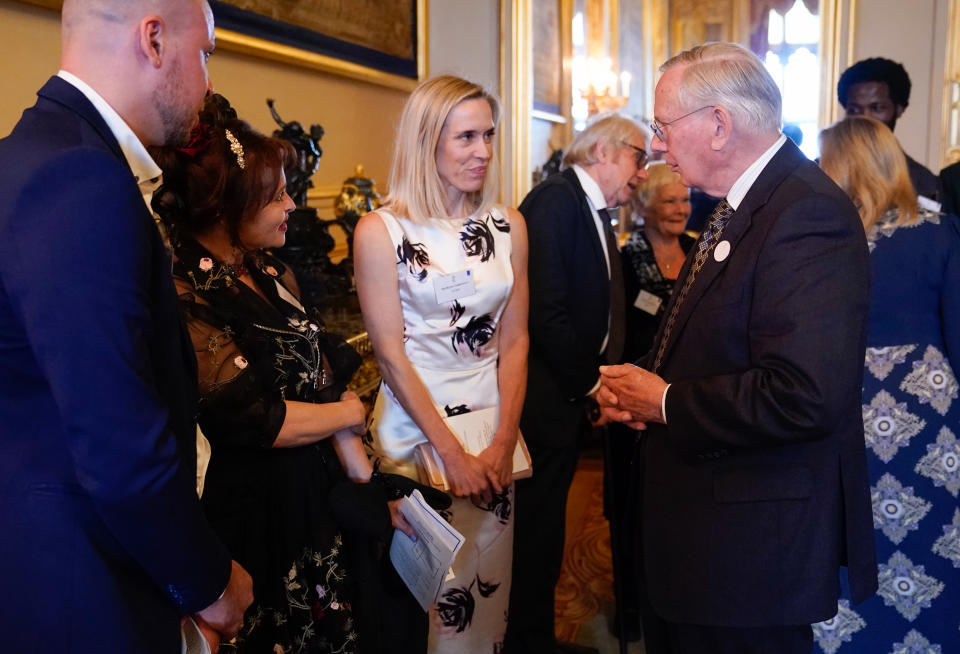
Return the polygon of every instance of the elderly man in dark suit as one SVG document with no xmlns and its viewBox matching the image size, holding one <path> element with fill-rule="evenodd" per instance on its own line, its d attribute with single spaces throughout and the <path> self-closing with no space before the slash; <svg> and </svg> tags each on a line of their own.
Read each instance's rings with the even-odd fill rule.
<svg viewBox="0 0 960 654">
<path fill-rule="evenodd" d="M 4 652 L 109 652 L 166 653 L 179 651 L 181 615 L 197 614 L 211 640 L 236 633 L 252 596 L 249 576 L 234 562 L 207 524 L 196 494 L 195 365 L 191 344 L 182 327 L 167 253 L 146 203 L 160 170 L 146 152 L 145 145 L 182 142 L 196 123 L 196 114 L 209 88 L 205 61 L 214 48 L 213 16 L 205 0 L 65 0 L 62 12 L 62 70 L 39 90 L 37 102 L 0 144 L 0 347 L 0 575 L 5 591 L 0 601 L 0 641 Z"/>
<path fill-rule="evenodd" d="M 876 590 L 877 580 L 860 399 L 869 281 L 868 249 L 856 209 L 844 193 L 779 132 L 782 98 L 759 59 L 737 45 L 718 43 L 693 48 L 667 61 L 656 89 L 653 149 L 661 152 L 686 183 L 723 198 L 685 262 L 649 358 L 632 365 L 603 367 L 599 400 L 607 417 L 646 431 L 641 446 L 641 538 L 647 598 L 656 617 L 663 642 L 647 642 L 650 653 L 810 653 L 812 645 L 811 623 L 828 619 L 838 611 L 838 568 L 847 565 L 853 601 L 861 601 Z"/>
<path fill-rule="evenodd" d="M 530 449 L 534 472 L 532 478 L 517 482 L 514 563 L 506 650 L 513 653 L 554 651 L 554 590 L 562 562 L 566 498 L 576 465 L 579 448 L 590 428 L 588 413 L 599 385 L 598 364 L 619 362 L 623 350 L 625 306 L 620 258 L 608 211 L 626 203 L 637 184 L 646 177 L 645 139 L 640 126 L 625 117 L 611 114 L 594 122 L 576 137 L 564 156 L 565 170 L 534 187 L 519 207 L 526 220 L 529 234 L 530 344 L 527 392 L 520 427 Z"/>
</svg>

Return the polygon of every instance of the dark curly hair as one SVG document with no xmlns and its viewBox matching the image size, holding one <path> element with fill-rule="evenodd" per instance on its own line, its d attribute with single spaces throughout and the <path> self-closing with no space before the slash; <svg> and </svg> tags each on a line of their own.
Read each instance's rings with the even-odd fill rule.
<svg viewBox="0 0 960 654">
<path fill-rule="evenodd" d="M 837 86 L 838 99 L 841 106 L 846 107 L 850 88 L 856 84 L 868 82 L 880 82 L 888 85 L 890 97 L 894 104 L 904 108 L 908 106 L 911 89 L 911 82 L 908 74 L 901 64 L 888 59 L 878 57 L 866 59 L 858 62 L 843 72 Z"/>
<path fill-rule="evenodd" d="M 247 249 L 239 238 L 240 224 L 251 218 L 273 198 L 281 181 L 281 171 L 292 169 L 296 162 L 296 152 L 288 142 L 261 134 L 237 117 L 237 113 L 223 96 L 214 93 L 206 101 L 200 112 L 199 121 L 187 146 L 151 148 L 149 152 L 163 171 L 163 183 L 154 195 L 151 205 L 167 228 L 174 244 L 184 237 L 195 237 L 206 232 L 221 220 L 224 224 L 234 246 Z M 242 147 L 243 168 L 226 134 L 228 129 Z"/>
</svg>

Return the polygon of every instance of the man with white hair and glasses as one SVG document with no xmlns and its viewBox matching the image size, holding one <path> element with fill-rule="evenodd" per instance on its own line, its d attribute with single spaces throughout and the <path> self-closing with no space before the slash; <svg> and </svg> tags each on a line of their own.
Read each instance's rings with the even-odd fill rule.
<svg viewBox="0 0 960 654">
<path fill-rule="evenodd" d="M 868 250 L 857 213 L 847 196 L 780 133 L 781 94 L 756 56 L 734 44 L 712 43 L 685 51 L 665 63 L 656 90 L 652 145 L 687 184 L 722 198 L 683 267 L 650 354 L 635 365 L 601 367 L 603 386 L 597 396 L 606 416 L 642 430 L 639 458 L 642 584 L 649 606 L 643 625 L 649 654 L 796 654 L 812 652 L 812 624 L 837 614 L 840 566 L 848 566 L 851 597 L 860 602 L 878 588 L 860 404 L 869 280 Z"/>
</svg>

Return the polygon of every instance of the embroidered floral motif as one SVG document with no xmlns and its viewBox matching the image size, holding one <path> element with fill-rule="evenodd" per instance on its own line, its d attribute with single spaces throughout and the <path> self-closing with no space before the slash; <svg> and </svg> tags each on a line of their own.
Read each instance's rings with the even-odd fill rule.
<svg viewBox="0 0 960 654">
<path fill-rule="evenodd" d="M 498 217 L 498 215 L 492 212 L 490 214 L 494 227 L 499 231 L 505 233 L 509 233 L 511 228 L 509 221 L 504 217 Z"/>
<path fill-rule="evenodd" d="M 426 268 L 430 263 L 430 259 L 424 244 L 420 243 L 411 243 L 406 236 L 403 236 L 401 244 L 397 246 L 398 264 L 406 264 L 409 274 L 421 282 L 425 280 L 428 274 Z"/>
<path fill-rule="evenodd" d="M 895 643 L 890 654 L 944 654 L 941 645 L 930 643 L 922 634 L 915 630 L 911 629 L 906 635 L 903 642 Z"/>
<path fill-rule="evenodd" d="M 245 369 L 248 365 L 248 361 L 241 355 L 237 355 L 233 360 L 234 365 L 241 370 Z"/>
<path fill-rule="evenodd" d="M 449 325 L 454 326 L 458 320 L 462 317 L 465 311 L 465 307 L 458 302 L 460 301 L 454 300 L 453 304 L 450 308 L 451 319 Z"/>
<path fill-rule="evenodd" d="M 841 599 L 838 605 L 838 613 L 831 619 L 812 625 L 815 641 L 826 654 L 834 654 L 843 644 L 851 641 L 854 634 L 864 628 L 866 624 L 860 615 L 850 608 L 849 600 Z"/>
<path fill-rule="evenodd" d="M 930 503 L 915 495 L 912 487 L 903 487 L 898 480 L 889 473 L 885 473 L 879 480 L 876 486 L 871 488 L 874 527 L 881 530 L 893 543 L 899 545 L 909 532 L 917 530 L 920 522 L 932 507 Z"/>
<path fill-rule="evenodd" d="M 206 272 L 210 271 L 213 267 L 213 262 L 211 258 L 208 257 L 204 257 L 199 260 L 198 268 L 202 271 Z"/>
<path fill-rule="evenodd" d="M 958 384 L 949 363 L 944 356 L 938 349 L 931 345 L 927 347 L 922 360 L 913 362 L 913 371 L 901 382 L 900 389 L 916 396 L 922 404 L 930 404 L 941 416 L 945 416 L 953 400 L 958 398 Z"/>
<path fill-rule="evenodd" d="M 862 405 L 865 440 L 868 447 L 885 463 L 889 463 L 900 447 L 906 447 L 911 439 L 923 429 L 925 422 L 917 416 L 908 412 L 906 403 L 897 403 L 892 395 L 882 389 L 871 401 L 870 405 Z"/>
<path fill-rule="evenodd" d="M 910 223 L 904 224 L 896 224 L 899 214 L 898 209 L 892 209 L 888 211 L 878 219 L 867 235 L 868 246 L 871 253 L 875 248 L 877 243 L 881 237 L 891 237 L 897 229 L 904 228 L 913 228 L 928 222 L 939 224 L 941 214 L 920 208 L 916 220 Z"/>
<path fill-rule="evenodd" d="M 258 629 L 278 628 L 290 634 L 289 652 L 314 651 L 326 651 L 339 654 L 354 654 L 356 650 L 356 634 L 349 605 L 338 594 L 346 576 L 338 561 L 338 546 L 343 543 L 338 535 L 334 540 L 334 546 L 326 554 L 305 548 L 282 579 L 287 601 L 284 608 L 267 607 L 257 604 L 255 612 L 247 616 L 235 643 L 223 643 L 220 652 L 236 652 L 247 641 L 256 641 Z M 271 651 L 288 653 L 282 644 L 275 643 Z"/>
<path fill-rule="evenodd" d="M 478 574 L 476 577 L 478 591 L 483 598 L 490 598 L 502 584 L 498 583 L 489 582 L 482 580 Z"/>
<path fill-rule="evenodd" d="M 884 380 L 893 368 L 896 365 L 904 363 L 907 355 L 916 349 L 917 345 L 913 345 L 892 346 L 877 348 L 866 348 L 865 365 L 878 380 Z"/>
<path fill-rule="evenodd" d="M 923 609 L 929 608 L 933 599 L 940 595 L 944 588 L 944 584 L 935 578 L 925 574 L 924 565 L 915 565 L 903 553 L 896 551 L 887 563 L 879 565 L 879 588 L 877 592 L 886 606 L 893 607 L 908 621 L 913 621 Z"/>
<path fill-rule="evenodd" d="M 501 524 L 505 525 L 509 522 L 512 511 L 512 500 L 509 487 L 498 493 L 494 491 L 490 502 L 486 503 L 474 501 L 474 505 L 482 510 L 491 512 L 496 516 Z"/>
<path fill-rule="evenodd" d="M 269 275 L 275 277 L 277 277 L 279 273 L 278 272 L 273 266 L 269 265 L 268 265 L 263 268 L 263 271 L 267 273 Z"/>
<path fill-rule="evenodd" d="M 915 472 L 931 479 L 936 487 L 943 487 L 956 498 L 960 489 L 960 444 L 951 430 L 944 426 L 939 432 L 936 442 L 927 445 L 927 454 L 919 460 L 915 467 Z"/>
<path fill-rule="evenodd" d="M 460 404 L 451 407 L 450 405 L 445 405 L 444 410 L 447 417 L 465 414 L 470 412 L 470 410 L 466 404 Z"/>
<path fill-rule="evenodd" d="M 955 568 L 960 568 L 960 509 L 955 509 L 952 522 L 942 527 L 943 535 L 936 540 L 932 548 L 933 552 L 951 561 Z"/>
<path fill-rule="evenodd" d="M 442 600 L 437 602 L 437 609 L 442 624 L 446 627 L 456 627 L 456 632 L 461 633 L 470 626 L 475 608 L 475 600 L 471 592 L 474 582 L 468 587 L 450 588 L 443 593 Z"/>
<path fill-rule="evenodd" d="M 493 337 L 495 330 L 495 325 L 492 317 L 488 313 L 480 316 L 472 316 L 465 327 L 457 327 L 451 338 L 452 346 L 455 352 L 460 353 L 458 346 L 465 346 L 478 357 L 482 356 L 484 347 Z"/>
<path fill-rule="evenodd" d="M 467 256 L 479 256 L 482 263 L 495 256 L 494 237 L 488 224 L 488 216 L 481 218 L 471 218 L 466 221 L 460 234 L 460 239 L 463 249 Z"/>
</svg>

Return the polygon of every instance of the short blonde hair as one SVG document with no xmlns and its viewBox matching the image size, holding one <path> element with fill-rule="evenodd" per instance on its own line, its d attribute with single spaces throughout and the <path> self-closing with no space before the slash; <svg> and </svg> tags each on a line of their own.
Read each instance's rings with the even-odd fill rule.
<svg viewBox="0 0 960 654">
<path fill-rule="evenodd" d="M 405 106 L 397 130 L 393 158 L 388 184 L 389 193 L 384 204 L 394 212 L 415 221 L 422 221 L 432 217 L 443 217 L 447 214 L 444 203 L 445 191 L 436 166 L 436 153 L 441 133 L 451 111 L 464 100 L 483 99 L 489 104 L 495 126 L 500 118 L 500 105 L 497 98 L 478 85 L 458 77 L 445 75 L 425 80 L 414 89 Z M 467 202 L 473 212 L 483 212 L 496 201 L 499 191 L 499 168 L 494 147 L 484 185 L 479 191 L 468 193 Z"/>
<path fill-rule="evenodd" d="M 661 188 L 673 183 L 682 183 L 680 174 L 673 171 L 670 166 L 664 163 L 655 163 L 647 166 L 647 178 L 643 180 L 637 185 L 637 189 L 634 196 L 636 208 L 647 207 L 655 200 Z"/>
<path fill-rule="evenodd" d="M 758 132 L 779 131 L 782 120 L 782 98 L 778 87 L 758 57 L 738 44 L 721 42 L 700 45 L 680 53 L 663 64 L 660 69 L 662 73 L 676 66 L 687 66 L 683 73 L 683 82 L 679 88 L 678 100 L 684 108 L 695 110 L 699 106 L 723 105 L 742 126 Z"/>
<path fill-rule="evenodd" d="M 895 207 L 899 214 L 897 222 L 901 224 L 915 220 L 918 214 L 918 201 L 909 174 L 905 154 L 890 129 L 884 123 L 862 116 L 851 116 L 823 130 L 820 135 L 821 156 L 820 163 L 823 170 L 849 195 L 859 211 L 865 230 L 869 230 L 885 212 Z"/>
<path fill-rule="evenodd" d="M 590 122 L 586 128 L 575 137 L 565 153 L 563 160 L 564 166 L 568 167 L 577 164 L 583 166 L 597 163 L 595 152 L 596 145 L 602 142 L 618 147 L 622 145 L 630 144 L 639 147 L 645 147 L 647 137 L 644 129 L 636 122 L 619 114 L 606 114 Z M 643 144 L 630 143 L 630 138 L 639 133 L 644 141 Z"/>
</svg>

